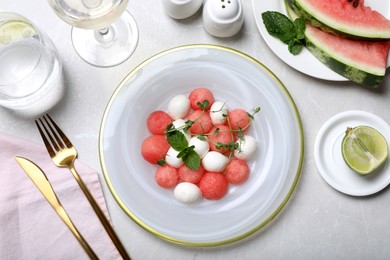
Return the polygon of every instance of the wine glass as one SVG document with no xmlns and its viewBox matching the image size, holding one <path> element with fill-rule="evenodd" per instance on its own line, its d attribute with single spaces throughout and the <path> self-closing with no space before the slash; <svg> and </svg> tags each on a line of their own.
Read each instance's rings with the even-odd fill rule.
<svg viewBox="0 0 390 260">
<path fill-rule="evenodd" d="M 79 56 L 88 63 L 98 67 L 109 67 L 117 65 L 128 59 L 134 51 L 137 45 L 138 39 L 138 29 L 135 21 L 131 14 L 125 10 L 129 0 L 48 0 L 49 3 L 59 17 L 72 26 L 72 42 L 75 49 Z"/>
</svg>

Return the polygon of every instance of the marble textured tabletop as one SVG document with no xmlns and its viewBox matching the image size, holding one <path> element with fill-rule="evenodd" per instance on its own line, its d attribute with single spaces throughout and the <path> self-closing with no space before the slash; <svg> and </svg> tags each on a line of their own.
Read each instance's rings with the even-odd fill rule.
<svg viewBox="0 0 390 260">
<path fill-rule="evenodd" d="M 101 172 L 98 151 L 98 137 L 103 112 L 114 90 L 123 78 L 138 64 L 149 57 L 166 49 L 182 45 L 197 43 L 217 44 L 234 48 L 255 58 L 271 69 L 285 85 L 295 101 L 302 119 L 305 142 L 305 157 L 300 181 L 290 202 L 273 223 L 241 242 L 226 246 L 211 248 L 191 248 L 172 244 L 150 234 L 132 221 L 116 203 L 102 178 L 102 185 L 114 226 L 133 259 L 281 259 L 390 259 L 390 249 L 388 242 L 390 235 L 390 194 L 387 188 L 377 194 L 366 197 L 354 197 L 342 194 L 331 187 L 323 180 L 316 168 L 314 157 L 314 142 L 319 129 L 333 115 L 348 110 L 362 110 L 376 114 L 390 124 L 390 89 L 390 77 L 386 77 L 381 87 L 375 90 L 365 88 L 350 82 L 336 82 L 320 80 L 300 73 L 287 65 L 273 53 L 262 38 L 256 25 L 251 0 L 242 0 L 245 18 L 243 28 L 239 34 L 232 38 L 220 39 L 209 35 L 203 28 L 201 12 L 185 20 L 173 20 L 163 12 L 160 1 L 152 0 L 130 0 L 127 8 L 132 14 L 137 22 L 139 30 L 139 40 L 137 48 L 133 55 L 121 65 L 110 68 L 96 68 L 82 61 L 74 51 L 70 37 L 71 27 L 57 17 L 46 1 L 0 0 L 0 11 L 14 11 L 30 19 L 53 40 L 59 52 L 63 65 L 67 89 L 65 97 L 50 113 L 69 136 L 79 152 L 79 159 Z M 32 141 L 41 142 L 40 137 L 32 120 L 18 117 L 6 110 L 0 108 L 0 131 L 18 136 Z"/>
</svg>

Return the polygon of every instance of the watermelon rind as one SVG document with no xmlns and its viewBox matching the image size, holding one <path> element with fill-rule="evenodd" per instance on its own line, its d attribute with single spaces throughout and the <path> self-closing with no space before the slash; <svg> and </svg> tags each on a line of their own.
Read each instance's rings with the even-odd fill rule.
<svg viewBox="0 0 390 260">
<path fill-rule="evenodd" d="M 324 31 L 347 38 L 359 40 L 386 40 L 390 39 L 390 30 L 384 30 L 375 28 L 371 26 L 365 27 L 358 26 L 353 24 L 344 23 L 340 23 L 316 10 L 313 10 L 313 8 L 306 4 L 304 0 L 287 0 L 285 1 L 292 10 L 300 17 L 301 17 L 308 23 L 315 27 L 319 28 Z"/>
<path fill-rule="evenodd" d="M 329 68 L 339 74 L 352 81 L 359 84 L 371 87 L 378 87 L 381 83 L 383 81 L 386 70 L 385 68 L 381 68 L 375 67 L 360 63 L 337 54 L 330 49 L 314 36 L 310 33 L 310 29 L 306 29 L 305 34 L 305 45 L 308 50 L 322 63 Z M 285 0 L 287 13 L 290 17 L 290 19 L 294 20 L 299 17 L 289 6 L 287 3 L 290 0 Z"/>
<path fill-rule="evenodd" d="M 368 86 L 373 87 L 378 87 L 384 79 L 384 74 L 380 75 L 368 72 L 360 69 L 355 66 L 358 64 L 348 64 L 344 61 L 340 61 L 344 58 L 342 57 L 333 57 L 329 55 L 329 51 L 324 50 L 306 37 L 306 46 L 309 51 L 319 60 L 325 65 L 337 73 L 354 82 L 359 84 Z"/>
</svg>

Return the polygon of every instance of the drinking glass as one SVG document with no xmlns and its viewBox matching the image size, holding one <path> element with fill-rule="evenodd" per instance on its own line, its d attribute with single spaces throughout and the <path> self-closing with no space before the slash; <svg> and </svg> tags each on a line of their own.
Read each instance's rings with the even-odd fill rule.
<svg viewBox="0 0 390 260">
<path fill-rule="evenodd" d="M 134 51 L 137 45 L 138 39 L 138 29 L 135 21 L 131 14 L 125 10 L 129 0 L 48 0 L 49 3 L 59 17 L 72 26 L 72 42 L 75 50 L 81 58 L 90 64 L 100 67 L 109 67 L 117 65 L 128 59 Z"/>
<path fill-rule="evenodd" d="M 58 58 L 57 50 L 51 40 L 34 26 L 29 20 L 15 13 L 10 13 L 0 12 L 0 105 L 11 110 L 20 115 L 28 117 L 38 116 L 52 108 L 62 97 L 64 92 L 64 88 L 61 63 Z"/>
</svg>

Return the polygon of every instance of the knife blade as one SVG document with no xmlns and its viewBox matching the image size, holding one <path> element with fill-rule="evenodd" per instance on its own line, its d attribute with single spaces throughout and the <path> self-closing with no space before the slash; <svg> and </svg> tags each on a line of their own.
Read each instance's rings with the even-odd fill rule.
<svg viewBox="0 0 390 260">
<path fill-rule="evenodd" d="M 16 156 L 15 159 L 27 174 L 50 204 L 54 209 L 56 208 L 59 203 L 59 201 L 46 175 L 36 164 L 31 161 L 27 159 L 22 157 Z"/>
<path fill-rule="evenodd" d="M 98 259 L 98 258 L 92 249 L 74 225 L 73 223 L 58 199 L 46 175 L 40 167 L 30 160 L 19 156 L 15 156 L 16 160 L 36 186 L 49 203 L 74 235 L 85 251 L 91 259 Z"/>
</svg>

